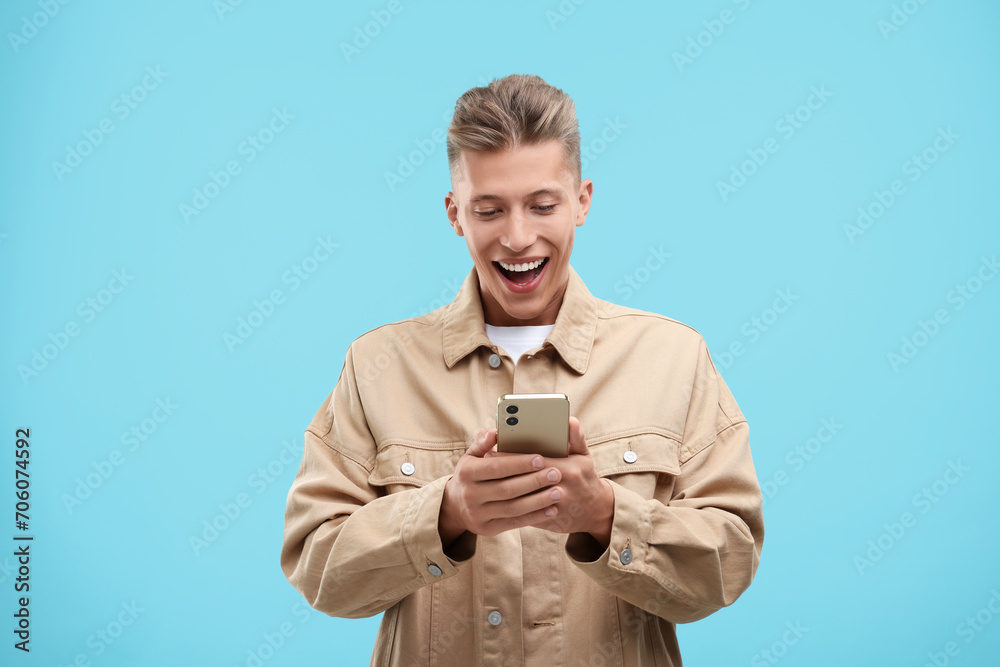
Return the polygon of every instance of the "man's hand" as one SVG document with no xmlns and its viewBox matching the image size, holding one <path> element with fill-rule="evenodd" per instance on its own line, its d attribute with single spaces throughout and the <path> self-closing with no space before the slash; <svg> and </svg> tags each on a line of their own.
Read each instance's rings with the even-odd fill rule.
<svg viewBox="0 0 1000 667">
<path fill-rule="evenodd" d="M 609 482 L 597 475 L 594 461 L 587 446 L 579 421 L 576 417 L 569 417 L 569 455 L 565 458 L 544 458 L 545 465 L 560 470 L 561 480 L 556 490 L 560 491 L 562 496 L 558 502 L 560 510 L 558 515 L 535 524 L 537 527 L 559 533 L 590 533 L 603 549 L 609 545 L 614 511 L 614 493 Z"/>
<path fill-rule="evenodd" d="M 558 533 L 588 532 L 604 549 L 609 545 L 614 509 L 614 495 L 610 484 L 598 476 L 578 419 L 569 417 L 569 452 L 566 458 L 492 452 L 496 442 L 496 427 L 481 431 L 459 463 L 445 490 L 439 522 L 442 544 L 447 546 L 465 530 L 488 537 L 515 528 L 531 525 Z"/>
<path fill-rule="evenodd" d="M 561 480 L 562 475 L 558 467 L 547 466 L 542 456 L 530 454 L 499 454 L 491 452 L 497 441 L 496 427 L 480 431 L 466 453 L 459 461 L 444 490 L 439 518 L 439 532 L 445 549 L 465 531 L 485 536 L 493 536 L 508 530 L 524 526 L 540 524 L 559 514 L 555 505 L 563 496 L 563 492 L 550 488 Z"/>
</svg>

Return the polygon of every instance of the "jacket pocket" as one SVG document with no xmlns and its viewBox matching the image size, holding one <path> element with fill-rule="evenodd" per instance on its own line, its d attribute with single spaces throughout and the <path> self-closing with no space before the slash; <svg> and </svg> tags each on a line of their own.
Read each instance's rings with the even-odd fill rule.
<svg viewBox="0 0 1000 667">
<path fill-rule="evenodd" d="M 594 459 L 598 475 L 606 478 L 649 499 L 656 497 L 664 502 L 668 500 L 672 491 L 674 478 L 680 473 L 679 453 L 680 443 L 673 438 L 657 432 L 641 432 L 630 435 L 606 438 L 597 442 L 591 441 L 589 448 Z"/>
<path fill-rule="evenodd" d="M 374 467 L 369 476 L 369 483 L 373 486 L 384 488 L 387 494 L 425 485 L 441 477 L 452 473 L 458 461 L 467 449 L 467 443 L 422 443 L 389 441 L 379 446 Z"/>
</svg>

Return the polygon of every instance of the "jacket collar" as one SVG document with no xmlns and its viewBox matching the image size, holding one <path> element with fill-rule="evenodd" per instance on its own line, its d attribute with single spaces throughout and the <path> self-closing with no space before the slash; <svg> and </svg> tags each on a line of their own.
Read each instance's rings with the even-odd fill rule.
<svg viewBox="0 0 1000 667">
<path fill-rule="evenodd" d="M 553 329 L 547 337 L 545 344 L 554 347 L 566 364 L 578 373 L 583 375 L 587 368 L 595 334 L 597 321 L 596 301 L 572 266 L 569 266 L 569 281 Z M 463 358 L 481 346 L 491 347 L 491 343 L 486 333 L 483 308 L 480 295 L 478 274 L 474 265 L 455 298 L 446 308 L 443 318 L 443 350 L 445 363 L 450 368 Z"/>
</svg>

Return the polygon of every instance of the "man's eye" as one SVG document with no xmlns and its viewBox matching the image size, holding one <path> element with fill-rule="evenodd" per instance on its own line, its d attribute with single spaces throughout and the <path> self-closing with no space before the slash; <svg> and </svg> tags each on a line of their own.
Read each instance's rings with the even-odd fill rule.
<svg viewBox="0 0 1000 667">
<path fill-rule="evenodd" d="M 477 216 L 484 218 L 488 218 L 493 216 L 499 212 L 495 209 L 491 210 L 483 211 L 476 211 Z"/>
<path fill-rule="evenodd" d="M 546 213 L 554 211 L 556 205 L 545 205 L 541 206 L 537 206 L 536 208 L 543 212 L 547 212 Z"/>
</svg>

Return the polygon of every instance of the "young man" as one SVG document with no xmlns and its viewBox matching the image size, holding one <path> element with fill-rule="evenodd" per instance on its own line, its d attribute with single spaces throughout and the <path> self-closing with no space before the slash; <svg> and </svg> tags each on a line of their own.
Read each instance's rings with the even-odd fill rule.
<svg viewBox="0 0 1000 667">
<path fill-rule="evenodd" d="M 466 239 L 474 265 L 453 302 L 431 313 L 371 330 L 351 343 L 337 384 L 306 430 L 302 464 L 289 492 L 281 564 L 286 576 L 314 608 L 334 616 L 355 618 L 384 613 L 372 660 L 372 665 L 681 665 L 674 624 L 698 620 L 735 601 L 753 580 L 763 541 L 762 498 L 749 451 L 748 425 L 697 331 L 668 318 L 593 298 L 569 263 L 575 231 L 587 218 L 594 184 L 581 176 L 578 126 L 571 98 L 534 76 L 513 75 L 467 92 L 458 100 L 447 142 L 453 189 L 444 199 L 451 228 Z M 510 393 L 565 393 L 571 401 L 568 458 L 494 452 L 497 398 Z"/>
</svg>

